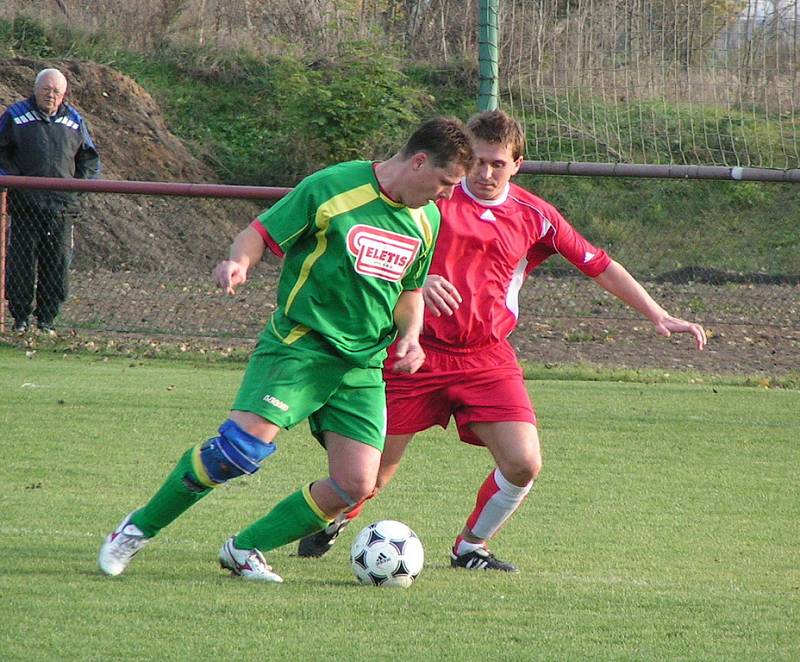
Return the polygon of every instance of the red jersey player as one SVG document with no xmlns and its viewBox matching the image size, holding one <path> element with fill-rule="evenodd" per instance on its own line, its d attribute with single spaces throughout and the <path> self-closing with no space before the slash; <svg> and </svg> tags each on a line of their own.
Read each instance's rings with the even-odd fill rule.
<svg viewBox="0 0 800 662">
<path fill-rule="evenodd" d="M 443 220 L 429 275 L 423 290 L 426 310 L 421 344 L 427 354 L 423 366 L 412 376 L 394 371 L 391 351 L 384 368 L 387 393 L 387 435 L 375 494 L 391 480 L 413 435 L 437 424 L 445 428 L 454 416 L 461 441 L 487 447 L 496 464 L 477 491 L 476 503 L 451 551 L 451 566 L 472 569 L 518 570 L 513 564 L 497 559 L 486 545 L 525 499 L 542 467 L 535 415 L 514 350 L 507 339 L 518 321 L 518 292 L 530 272 L 551 255 L 559 253 L 592 280 L 649 319 L 659 334 L 690 333 L 698 350 L 707 342 L 703 327 L 669 315 L 621 265 L 581 236 L 552 205 L 509 181 L 521 166 L 524 137 L 521 125 L 501 111 L 488 111 L 474 116 L 467 125 L 475 140 L 475 164 L 449 200 L 438 201 Z M 299 556 L 321 556 L 331 547 L 342 527 L 359 514 L 363 502 L 323 531 L 300 541 Z"/>
</svg>

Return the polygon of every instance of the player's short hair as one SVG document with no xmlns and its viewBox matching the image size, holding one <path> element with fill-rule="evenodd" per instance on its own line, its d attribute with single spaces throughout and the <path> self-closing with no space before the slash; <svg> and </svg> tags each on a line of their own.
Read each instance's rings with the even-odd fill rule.
<svg viewBox="0 0 800 662">
<path fill-rule="evenodd" d="M 417 152 L 425 152 L 431 159 L 434 166 L 438 168 L 446 168 L 453 164 L 460 164 L 466 172 L 470 170 L 474 159 L 472 140 L 465 126 L 460 120 L 450 117 L 437 117 L 424 122 L 410 137 L 401 151 L 402 158 L 407 159 Z"/>
<path fill-rule="evenodd" d="M 470 118 L 467 123 L 467 127 L 475 139 L 481 140 L 494 144 L 510 145 L 514 161 L 523 155 L 525 146 L 525 133 L 519 122 L 500 110 L 492 110 L 478 113 Z"/>
</svg>

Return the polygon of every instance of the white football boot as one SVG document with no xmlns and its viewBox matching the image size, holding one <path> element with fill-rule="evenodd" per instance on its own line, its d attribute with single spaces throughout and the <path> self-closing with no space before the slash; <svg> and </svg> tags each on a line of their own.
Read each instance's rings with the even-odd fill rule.
<svg viewBox="0 0 800 662">
<path fill-rule="evenodd" d="M 283 583 L 283 578 L 274 572 L 258 549 L 239 549 L 235 547 L 233 535 L 223 545 L 219 554 L 219 560 L 221 568 L 230 570 L 231 574 L 249 580 L 277 583 Z"/>
<path fill-rule="evenodd" d="M 98 564 L 101 570 L 107 575 L 116 576 L 122 573 L 136 553 L 149 542 L 150 538 L 145 537 L 141 530 L 135 525 L 130 522 L 130 518 L 133 513 L 129 513 L 123 520 L 117 528 L 107 536 L 99 551 Z"/>
</svg>

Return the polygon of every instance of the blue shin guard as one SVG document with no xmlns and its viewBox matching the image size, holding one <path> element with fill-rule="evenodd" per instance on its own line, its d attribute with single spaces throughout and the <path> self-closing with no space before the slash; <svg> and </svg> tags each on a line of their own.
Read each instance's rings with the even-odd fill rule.
<svg viewBox="0 0 800 662">
<path fill-rule="evenodd" d="M 200 444 L 192 450 L 192 465 L 193 471 L 202 484 L 208 487 L 215 487 L 241 475 L 250 475 L 259 470 L 262 461 L 276 451 L 275 443 L 267 443 L 245 431 L 229 418 L 219 427 L 219 435 Z"/>
</svg>

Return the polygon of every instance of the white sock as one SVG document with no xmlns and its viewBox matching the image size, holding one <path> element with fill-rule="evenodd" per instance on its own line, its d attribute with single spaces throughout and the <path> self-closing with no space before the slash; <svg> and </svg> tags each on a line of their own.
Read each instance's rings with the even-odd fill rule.
<svg viewBox="0 0 800 662">
<path fill-rule="evenodd" d="M 485 543 L 472 543 L 462 538 L 461 538 L 457 544 L 454 551 L 457 556 L 467 554 L 479 548 L 485 547 Z"/>
<path fill-rule="evenodd" d="M 467 526 L 474 537 L 479 538 L 485 541 L 495 535 L 505 522 L 516 510 L 521 504 L 533 486 L 533 480 L 524 486 L 517 486 L 508 481 L 500 471 L 498 467 L 489 475 L 478 492 L 475 508 L 467 520 Z"/>
</svg>

